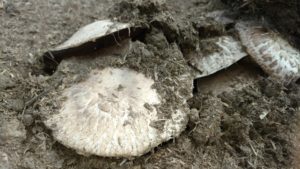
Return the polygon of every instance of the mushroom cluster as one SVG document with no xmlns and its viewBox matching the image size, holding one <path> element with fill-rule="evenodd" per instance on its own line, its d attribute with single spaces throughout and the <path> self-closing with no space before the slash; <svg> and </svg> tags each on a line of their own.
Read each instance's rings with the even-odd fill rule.
<svg viewBox="0 0 300 169">
<path fill-rule="evenodd" d="M 234 65 L 239 61 L 249 57 L 269 75 L 287 84 L 296 81 L 300 74 L 300 53 L 277 34 L 256 23 L 245 21 L 238 21 L 235 27 L 239 37 L 228 35 L 203 39 L 200 43 L 201 49 L 196 55 L 184 57 L 176 43 L 172 43 L 161 53 L 153 52 L 153 49 L 158 50 L 154 45 L 146 45 L 142 42 L 130 40 L 132 37 L 138 34 L 142 28 L 126 23 L 122 23 L 109 20 L 95 22 L 82 28 L 63 44 L 45 53 L 44 60 L 47 68 L 53 68 L 52 63 L 60 62 L 50 80 L 61 79 L 65 83 L 48 95 L 54 108 L 55 112 L 45 115 L 45 125 L 52 130 L 54 138 L 62 144 L 75 150 L 80 154 L 110 157 L 131 157 L 140 156 L 148 152 L 162 143 L 180 135 L 185 128 L 188 120 L 187 116 L 190 111 L 186 101 L 192 97 L 194 80 L 197 79 L 197 88 L 203 92 L 209 92 L 215 95 L 225 91 L 239 89 L 258 79 L 258 71 L 246 64 Z M 163 42 L 168 42 L 165 38 Z"/>
</svg>

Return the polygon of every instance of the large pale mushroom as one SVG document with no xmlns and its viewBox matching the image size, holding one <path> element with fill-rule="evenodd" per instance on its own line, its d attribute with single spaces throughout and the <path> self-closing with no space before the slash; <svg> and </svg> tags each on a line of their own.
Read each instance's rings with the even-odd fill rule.
<svg viewBox="0 0 300 169">
<path fill-rule="evenodd" d="M 300 51 L 293 47 L 277 33 L 267 29 L 257 23 L 248 21 L 242 21 L 236 24 L 236 28 L 239 34 L 243 45 L 246 47 L 247 51 L 256 63 L 261 66 L 263 70 L 271 76 L 280 80 L 287 84 L 296 81 L 300 76 Z"/>
<path fill-rule="evenodd" d="M 87 54 L 62 60 L 56 71 L 51 78 L 54 84 L 57 79 L 63 78 L 63 84 L 56 90 L 50 93 L 48 98 L 45 99 L 44 106 L 42 106 L 44 112 L 53 112 L 44 114 L 46 126 L 52 130 L 54 138 L 59 142 L 66 146 L 75 150 L 80 154 L 89 155 L 95 155 L 109 157 L 123 157 L 128 158 L 142 155 L 148 152 L 162 143 L 178 136 L 185 129 L 187 122 L 187 115 L 189 111 L 187 101 L 192 95 L 193 80 L 190 69 L 176 44 L 172 45 L 168 48 L 170 55 L 164 56 L 155 55 L 147 49 L 146 45 L 140 42 L 131 42 L 127 40 L 119 43 L 120 45 L 105 49 L 91 55 Z"/>
<path fill-rule="evenodd" d="M 178 136 L 184 127 L 185 112 L 178 110 L 174 110 L 170 119 L 160 119 L 155 106 L 159 106 L 162 99 L 156 89 L 152 88 L 154 80 L 146 77 L 143 74 L 127 68 L 106 68 L 101 70 L 95 70 L 90 73 L 85 81 L 74 85 L 64 90 L 62 96 L 68 98 L 64 102 L 58 114 L 55 115 L 46 121 L 46 125 L 51 127 L 55 138 L 66 146 L 71 147 L 84 154 L 95 154 L 101 156 L 137 156 L 141 155 L 174 136 Z M 151 124 L 160 120 L 165 121 L 165 125 L 159 133 Z"/>
</svg>

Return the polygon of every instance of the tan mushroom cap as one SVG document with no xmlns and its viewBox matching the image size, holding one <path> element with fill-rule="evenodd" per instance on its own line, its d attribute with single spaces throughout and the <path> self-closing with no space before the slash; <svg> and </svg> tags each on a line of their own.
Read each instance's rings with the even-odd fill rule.
<svg viewBox="0 0 300 169">
<path fill-rule="evenodd" d="M 129 29 L 131 24 L 125 23 L 114 22 L 110 20 L 99 20 L 101 21 L 96 21 L 81 28 L 66 41 L 62 44 L 53 49 L 55 51 L 62 50 L 79 46 L 87 42 L 96 40 L 97 39 L 124 29 Z"/>
<path fill-rule="evenodd" d="M 113 68 L 109 67 L 101 70 L 93 70 L 85 81 L 75 84 L 70 87 L 65 89 L 62 95 L 65 99 L 58 113 L 50 117 L 45 123 L 53 132 L 54 137 L 60 142 L 66 146 L 74 149 L 79 153 L 87 155 L 94 155 L 112 157 L 129 157 L 142 155 L 163 142 L 168 140 L 174 136 L 178 136 L 185 127 L 186 122 L 183 122 L 186 117 L 184 113 L 179 110 L 175 111 L 169 119 L 160 119 L 156 110 L 160 106 L 161 100 L 159 93 L 153 87 L 154 81 L 142 74 L 127 68 Z M 160 130 L 153 128 L 151 124 L 159 121 L 165 121 L 164 127 Z"/>
<path fill-rule="evenodd" d="M 194 67 L 200 71 L 198 75 L 196 75 L 196 78 L 204 77 L 212 74 L 225 68 L 226 68 L 235 63 L 247 55 L 243 50 L 240 42 L 236 40 L 231 36 L 221 36 L 223 37 L 213 38 L 203 40 L 203 43 L 211 43 L 215 45 L 207 48 L 213 48 L 211 49 L 204 49 L 207 50 L 211 50 L 211 53 L 207 54 L 201 54 L 197 56 L 192 57 L 190 61 L 190 62 Z"/>
<path fill-rule="evenodd" d="M 271 76 L 281 80 L 286 83 L 289 83 L 296 80 L 300 77 L 300 54 L 298 50 L 293 47 L 277 33 L 268 30 L 262 26 L 256 23 L 252 22 L 241 22 L 236 25 L 242 44 L 246 47 L 247 51 L 256 62 L 261 66 L 263 70 Z"/>
</svg>

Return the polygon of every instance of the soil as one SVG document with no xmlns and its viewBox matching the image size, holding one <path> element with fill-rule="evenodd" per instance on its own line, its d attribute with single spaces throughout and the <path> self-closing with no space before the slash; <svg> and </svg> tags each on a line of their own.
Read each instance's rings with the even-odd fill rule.
<svg viewBox="0 0 300 169">
<path fill-rule="evenodd" d="M 45 114 L 54 112 L 58 105 L 45 101 L 50 92 L 72 83 L 58 77 L 58 71 L 51 75 L 43 69 L 42 54 L 64 41 L 81 27 L 96 20 L 114 18 L 124 22 L 132 22 L 145 26 L 148 30 L 134 40 L 134 55 L 148 53 L 140 49 L 146 49 L 155 56 L 170 58 L 174 55 L 181 57 L 197 51 L 201 39 L 227 34 L 235 34 L 231 24 L 225 24 L 212 19 L 204 18 L 205 13 L 215 10 L 220 10 L 228 8 L 217 0 L 193 0 L 186 2 L 178 0 L 166 0 L 166 3 L 158 0 L 119 0 L 114 2 L 107 0 L 96 1 L 72 0 L 51 0 L 45 1 L 23 0 L 7 0 L 0 4 L 0 32 L 1 36 L 0 69 L 0 169 L 70 169 L 131 168 L 135 169 L 176 168 L 255 168 L 259 169 L 268 168 L 280 169 L 300 168 L 296 165 L 299 142 L 297 136 L 299 132 L 298 125 L 300 90 L 299 84 L 292 84 L 288 86 L 283 86 L 260 73 L 261 80 L 241 89 L 223 93 L 215 96 L 194 89 L 194 97 L 189 100 L 189 120 L 187 128 L 179 137 L 161 145 L 143 156 L 133 159 L 127 159 L 105 158 L 94 156 L 85 157 L 55 141 L 50 130 L 43 123 Z M 80 66 L 73 70 L 74 65 L 64 70 L 66 75 L 78 73 L 77 81 L 84 77 L 84 72 L 89 71 Z M 187 71 L 186 66 L 183 71 L 177 65 L 175 70 L 169 69 L 175 72 Z M 133 63 L 138 63 L 137 58 L 129 56 Z M 175 60 L 174 64 L 186 64 L 180 60 Z M 58 69 L 63 68 L 66 62 L 62 61 Z M 140 70 L 145 70 L 137 65 L 130 65 Z"/>
</svg>

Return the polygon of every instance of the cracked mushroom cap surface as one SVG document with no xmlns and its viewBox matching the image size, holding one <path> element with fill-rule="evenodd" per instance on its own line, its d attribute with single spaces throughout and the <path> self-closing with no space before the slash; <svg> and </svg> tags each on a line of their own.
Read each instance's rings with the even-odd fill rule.
<svg viewBox="0 0 300 169">
<path fill-rule="evenodd" d="M 289 83 L 297 80 L 300 76 L 300 53 L 297 49 L 292 46 L 277 33 L 274 32 L 265 28 L 259 24 L 252 21 L 241 21 L 234 26 L 238 32 L 243 45 L 245 46 L 249 54 L 257 64 L 261 66 L 262 69 L 272 77 L 274 77 L 284 82 L 285 83 Z"/>
<path fill-rule="evenodd" d="M 244 51 L 241 44 L 238 40 L 236 40 L 231 36 L 223 36 L 221 37 L 205 39 L 204 40 L 200 42 L 200 48 L 201 53 L 197 56 L 193 56 L 190 60 L 191 65 L 193 65 L 199 72 L 196 76 L 196 78 L 200 78 L 203 77 L 208 76 L 214 73 L 230 66 L 238 61 L 247 55 Z"/>
<path fill-rule="evenodd" d="M 114 49 L 109 49 L 108 52 L 102 51 L 94 56 L 90 57 L 84 56 L 70 58 L 62 61 L 57 71 L 52 77 L 53 82 L 57 79 L 63 78 L 63 84 L 56 90 L 52 92 L 42 105 L 46 118 L 45 123 L 48 128 L 52 130 L 53 137 L 59 142 L 66 146 L 75 150 L 80 154 L 87 155 L 95 155 L 107 157 L 122 157 L 129 158 L 143 155 L 162 143 L 180 135 L 185 128 L 187 123 L 187 116 L 189 109 L 186 102 L 192 95 L 193 79 L 189 67 L 186 63 L 177 45 L 171 45 L 167 56 L 158 56 L 151 52 L 145 44 L 138 42 L 132 42 L 130 49 L 123 50 L 119 53 Z M 123 48 L 123 45 L 113 47 L 116 48 Z"/>
</svg>

